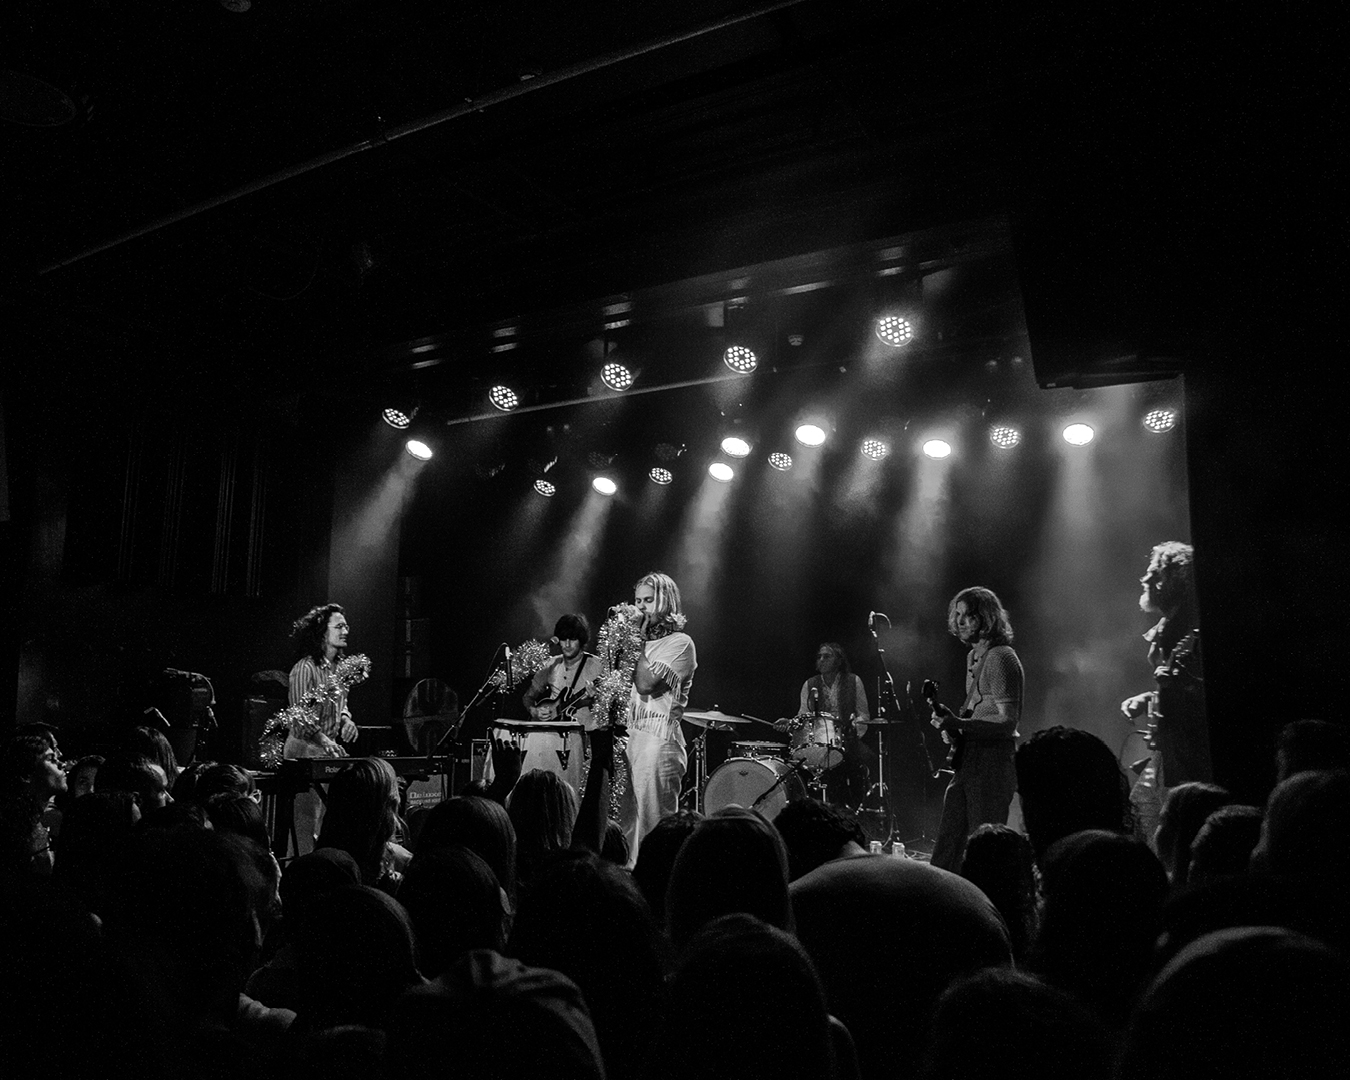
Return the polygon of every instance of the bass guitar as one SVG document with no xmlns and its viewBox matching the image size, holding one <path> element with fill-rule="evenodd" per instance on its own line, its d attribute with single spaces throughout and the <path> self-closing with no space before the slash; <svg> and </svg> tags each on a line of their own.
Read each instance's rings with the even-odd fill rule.
<svg viewBox="0 0 1350 1080">
<path fill-rule="evenodd" d="M 954 772 L 960 769 L 964 754 L 964 738 L 955 722 L 961 719 L 968 719 L 971 714 L 970 709 L 963 709 L 958 715 L 937 699 L 938 685 L 934 680 L 925 679 L 922 685 L 922 695 L 936 716 L 941 717 L 940 730 L 944 742 L 948 747 L 947 767 Z"/>
</svg>

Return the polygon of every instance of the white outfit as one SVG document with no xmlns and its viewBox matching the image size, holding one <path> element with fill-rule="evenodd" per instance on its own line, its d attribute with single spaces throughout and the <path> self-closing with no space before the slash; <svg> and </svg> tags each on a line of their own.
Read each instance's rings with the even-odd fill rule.
<svg viewBox="0 0 1350 1080">
<path fill-rule="evenodd" d="M 668 687 L 663 694 L 642 694 L 632 687 L 627 714 L 628 739 L 624 754 L 629 777 L 620 801 L 621 821 L 629 847 L 629 866 L 635 864 L 641 840 L 663 816 L 676 812 L 687 759 L 680 719 L 687 703 L 697 662 L 694 641 L 684 632 L 675 632 L 645 643 L 645 657 L 653 675 Z"/>
</svg>

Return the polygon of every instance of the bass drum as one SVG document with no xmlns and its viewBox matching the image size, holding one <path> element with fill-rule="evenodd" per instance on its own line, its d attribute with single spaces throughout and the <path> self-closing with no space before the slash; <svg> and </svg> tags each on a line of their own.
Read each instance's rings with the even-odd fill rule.
<svg viewBox="0 0 1350 1080">
<path fill-rule="evenodd" d="M 805 786 L 791 765 L 778 758 L 729 758 L 714 771 L 708 780 L 704 794 L 704 812 L 710 814 L 720 809 L 734 805 L 756 810 L 770 821 L 790 802 L 806 798 Z"/>
</svg>

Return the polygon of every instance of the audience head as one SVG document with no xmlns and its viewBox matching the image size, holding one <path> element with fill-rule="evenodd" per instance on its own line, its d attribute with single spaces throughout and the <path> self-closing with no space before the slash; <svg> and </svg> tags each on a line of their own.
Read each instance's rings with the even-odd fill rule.
<svg viewBox="0 0 1350 1080">
<path fill-rule="evenodd" d="M 1184 1080 L 1207 1075 L 1228 1080 L 1261 1080 L 1332 1075 L 1350 1063 L 1350 1029 L 1344 1021 L 1350 1006 L 1350 965 L 1341 953 L 1290 930 L 1266 926 L 1249 926 L 1212 932 L 1187 945 L 1164 968 L 1143 996 L 1130 1023 L 1116 1076 Z"/>
<path fill-rule="evenodd" d="M 533 768 L 522 775 L 510 794 L 507 805 L 508 814 L 515 830 L 517 845 L 517 879 L 522 881 L 533 873 L 548 855 L 569 849 L 579 806 L 577 795 L 570 785 L 557 774 Z"/>
<path fill-rule="evenodd" d="M 410 990 L 397 1002 L 391 1021 L 385 1063 L 387 1076 L 440 1075 L 446 1068 L 447 1047 L 454 1047 L 455 1074 L 480 1080 L 601 1080 L 607 1075 L 586 1001 L 574 983 L 556 971 L 531 967 L 488 950 L 476 950 L 465 955 L 431 984 Z"/>
<path fill-rule="evenodd" d="M 223 793 L 213 796 L 205 802 L 205 808 L 208 819 L 215 830 L 243 836 L 265 849 L 270 849 L 271 841 L 262 809 L 258 802 L 246 795 Z"/>
<path fill-rule="evenodd" d="M 17 818 L 26 821 L 40 813 L 52 798 L 65 792 L 68 786 L 67 777 L 62 767 L 60 753 L 52 739 L 41 731 L 11 735 L 0 748 L 0 812 L 7 821 Z"/>
<path fill-rule="evenodd" d="M 348 1023 L 384 1029 L 389 1008 L 402 992 L 422 982 L 416 967 L 413 928 L 405 910 L 394 899 L 378 889 L 349 884 L 316 898 L 298 932 L 299 968 L 297 1023 L 307 1030 L 325 1029 Z"/>
<path fill-rule="evenodd" d="M 146 757 L 126 754 L 113 754 L 100 768 L 98 774 L 98 788 L 104 792 L 121 791 L 130 793 L 136 801 L 143 816 L 172 802 L 167 775 L 161 766 Z"/>
<path fill-rule="evenodd" d="M 97 754 L 83 756 L 71 768 L 67 775 L 69 796 L 72 800 L 95 791 L 97 786 L 97 772 L 106 759 L 102 756 Z"/>
<path fill-rule="evenodd" d="M 419 852 L 407 869 L 398 896 L 412 923 L 416 938 L 418 970 L 432 979 L 451 966 L 456 959 L 473 949 L 504 950 L 510 907 L 493 871 L 482 858 L 466 847 L 448 846 Z"/>
<path fill-rule="evenodd" d="M 632 877 L 622 868 L 589 852 L 573 851 L 557 856 L 523 889 L 510 940 L 510 953 L 527 964 L 561 972 L 578 985 L 587 1000 L 609 1073 L 616 1076 L 635 1076 L 662 1014 L 665 997 L 660 933 Z"/>
<path fill-rule="evenodd" d="M 601 857 L 617 866 L 627 866 L 629 859 L 629 849 L 625 830 L 619 822 L 612 819 L 607 821 L 600 852 Z"/>
<path fill-rule="evenodd" d="M 983 824 L 968 838 L 960 871 L 961 876 L 976 885 L 994 903 L 1007 925 L 1014 958 L 1020 962 L 1026 955 L 1037 926 L 1037 887 L 1033 852 L 1026 837 L 1006 825 Z"/>
<path fill-rule="evenodd" d="M 110 873 L 123 855 L 140 815 L 133 797 L 127 792 L 93 792 L 76 800 L 64 811 L 60 839 L 60 857 L 55 862 L 53 875 L 69 887 L 91 911 L 100 916 L 104 915 Z"/>
<path fill-rule="evenodd" d="M 311 910 L 328 894 L 346 886 L 361 884 L 361 873 L 354 859 L 346 852 L 336 848 L 321 848 L 291 861 L 283 872 L 279 888 L 283 921 L 288 937 L 295 938 L 300 930 L 310 919 Z"/>
<path fill-rule="evenodd" d="M 1314 719 L 1302 719 L 1287 724 L 1280 732 L 1276 748 L 1277 782 L 1281 782 L 1300 772 L 1345 769 L 1350 768 L 1350 734 L 1345 725 Z"/>
<path fill-rule="evenodd" d="M 317 847 L 337 847 L 350 853 L 361 869 L 362 881 L 373 886 L 382 877 L 388 844 L 397 830 L 399 798 L 396 773 L 386 760 L 378 758 L 360 758 L 343 770 L 331 781 Z"/>
<path fill-rule="evenodd" d="M 1260 840 L 1252 856 L 1253 868 L 1289 875 L 1344 879 L 1350 875 L 1350 772 L 1341 770 L 1332 772 L 1305 772 L 1296 774 L 1277 785 L 1268 800 Z"/>
<path fill-rule="evenodd" d="M 198 768 L 190 767 L 178 781 L 181 785 L 191 772 L 194 778 L 190 792 L 186 792 L 181 796 L 203 804 L 217 794 L 245 795 L 254 798 L 258 797 L 255 781 L 247 771 L 236 765 L 227 763 L 209 762 Z"/>
<path fill-rule="evenodd" d="M 1074 995 L 1111 1025 L 1122 1023 L 1144 979 L 1161 926 L 1161 909 L 1167 893 L 1167 876 L 1155 855 L 1141 841 L 1114 832 L 1091 830 L 1071 834 L 1052 845 L 1043 862 L 1044 905 L 1039 933 L 1033 949 L 1032 966 L 1051 982 Z"/>
<path fill-rule="evenodd" d="M 122 750 L 128 754 L 146 758 L 158 765 L 164 771 L 171 790 L 176 780 L 179 772 L 177 759 L 171 744 L 163 732 L 155 728 L 147 726 L 139 726 L 129 730 L 122 740 Z"/>
<path fill-rule="evenodd" d="M 1210 783 L 1190 782 L 1179 785 L 1168 792 L 1161 810 L 1158 828 L 1154 840 L 1154 847 L 1173 885 L 1177 887 L 1185 885 L 1188 879 L 1191 845 L 1201 827 L 1212 812 L 1232 801 L 1229 792 L 1224 788 Z"/>
<path fill-rule="evenodd" d="M 854 850 L 866 851 L 867 839 L 855 816 L 839 808 L 814 799 L 790 801 L 777 815 L 773 823 L 784 843 L 787 853 L 790 880 L 796 880 L 819 866 Z"/>
<path fill-rule="evenodd" d="M 780 929 L 792 931 L 791 907 L 787 887 L 787 854 L 777 830 L 757 812 L 730 806 L 699 822 L 679 851 L 673 866 L 666 898 L 667 928 L 676 950 L 682 949 L 697 930 L 719 915 L 740 912 L 751 914 Z"/>
<path fill-rule="evenodd" d="M 1035 1077 L 1039 1080 L 1106 1080 L 1111 1073 L 1113 1043 L 1105 1026 L 1069 995 L 1028 974 L 1005 968 L 988 968 L 953 983 L 938 1002 L 922 1076 L 926 1080 L 982 1076 Z"/>
<path fill-rule="evenodd" d="M 660 819 L 650 832 L 643 838 L 632 874 L 633 879 L 646 900 L 657 925 L 664 927 L 666 919 L 666 895 L 672 867 L 678 852 L 703 816 L 696 811 L 679 810 Z"/>
<path fill-rule="evenodd" d="M 1128 834 L 1132 827 L 1128 783 L 1111 750 L 1098 738 L 1085 731 L 1058 726 L 1035 733 L 1016 751 L 1015 764 L 1027 835 L 1039 860 L 1052 843 L 1064 837 L 1088 828 Z"/>
<path fill-rule="evenodd" d="M 1263 812 L 1259 807 L 1246 805 L 1227 805 L 1211 813 L 1191 844 L 1191 858 L 1188 882 L 1198 885 L 1240 876 L 1247 872 L 1252 853 L 1260 839 Z"/>
<path fill-rule="evenodd" d="M 417 850 L 419 854 L 441 847 L 462 845 L 478 854 L 493 870 L 499 883 L 513 904 L 516 891 L 515 867 L 516 861 L 516 832 L 505 808 L 494 800 L 473 796 L 452 798 L 433 807 L 428 813 L 419 836 Z"/>
<path fill-rule="evenodd" d="M 711 920 L 690 938 L 670 983 L 671 998 L 665 1028 L 656 1043 L 659 1053 L 646 1075 L 654 1080 L 683 1076 L 693 1062 L 700 1062 L 700 1075 L 714 1079 L 770 1078 L 814 1080 L 835 1075 L 831 1027 L 821 983 L 804 949 L 791 934 L 745 913 L 731 913 Z"/>
</svg>

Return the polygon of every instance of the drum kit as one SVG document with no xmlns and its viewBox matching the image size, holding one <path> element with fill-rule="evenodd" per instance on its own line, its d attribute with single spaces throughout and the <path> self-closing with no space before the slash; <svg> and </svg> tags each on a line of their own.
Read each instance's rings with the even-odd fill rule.
<svg viewBox="0 0 1350 1080">
<path fill-rule="evenodd" d="M 825 799 L 827 773 L 844 763 L 843 726 L 836 715 L 822 712 L 789 718 L 776 724 L 753 716 L 738 716 L 716 710 L 683 712 L 683 720 L 702 730 L 692 743 L 694 769 L 693 808 L 707 814 L 732 805 L 755 809 L 771 820 L 790 802 L 809 797 Z M 740 726 L 754 723 L 787 730 L 790 741 L 735 739 L 731 742 L 731 756 L 707 775 L 706 738 L 708 731 L 737 733 Z"/>
</svg>

